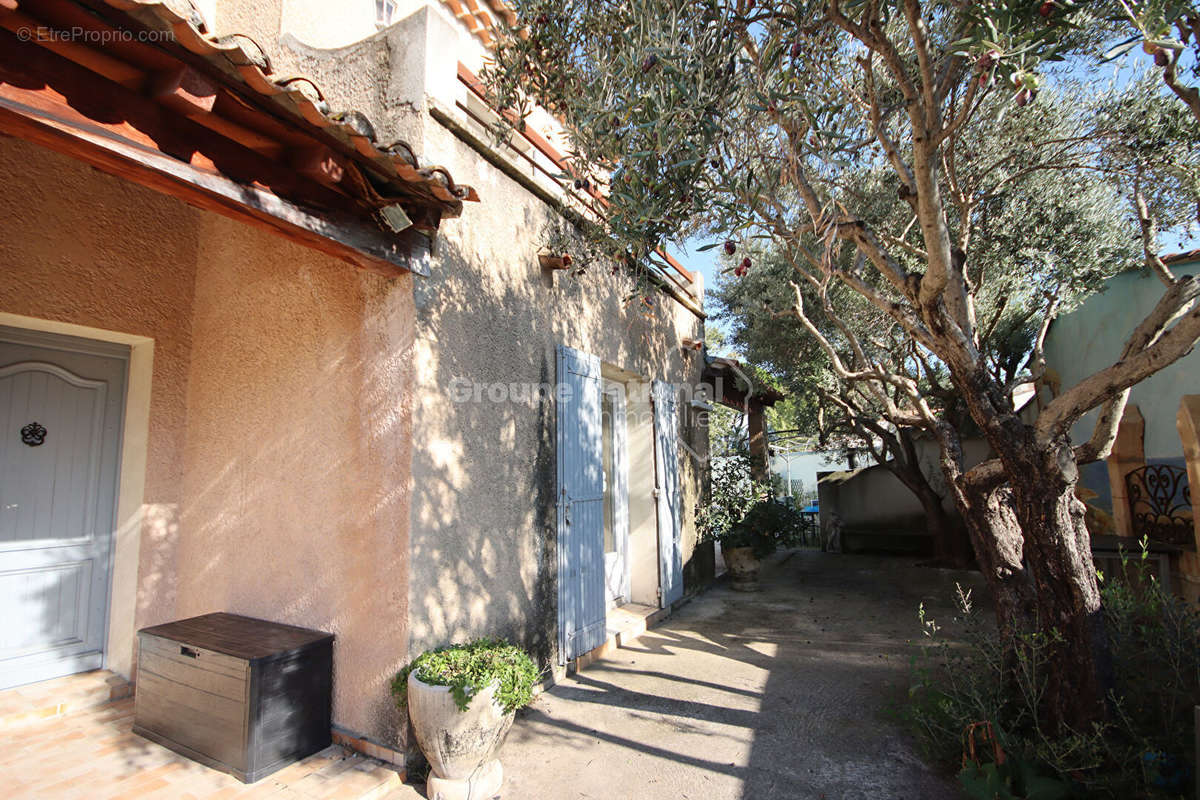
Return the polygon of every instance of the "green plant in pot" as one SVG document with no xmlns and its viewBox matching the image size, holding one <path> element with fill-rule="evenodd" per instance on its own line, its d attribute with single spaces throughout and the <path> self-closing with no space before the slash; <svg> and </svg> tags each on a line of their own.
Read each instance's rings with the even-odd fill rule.
<svg viewBox="0 0 1200 800">
<path fill-rule="evenodd" d="M 719 537 L 724 558 L 731 575 L 731 588 L 742 591 L 758 591 L 758 573 L 763 559 L 771 555 L 781 546 L 792 546 L 801 540 L 803 520 L 794 508 L 773 498 L 767 498 L 758 501 L 748 509 L 744 515 Z"/>
<path fill-rule="evenodd" d="M 530 703 L 539 672 L 531 658 L 521 649 L 500 639 L 484 638 L 424 652 L 395 676 L 391 689 L 401 710 L 407 708 L 416 739 L 431 768 L 426 795 L 441 800 L 492 797 L 499 793 L 504 775 L 496 755 L 512 724 L 516 710 Z"/>
<path fill-rule="evenodd" d="M 778 547 L 794 545 L 802 540 L 803 519 L 795 508 L 773 499 L 770 482 L 752 478 L 750 457 L 745 451 L 714 459 L 712 466 L 710 500 L 699 510 L 698 521 L 702 541 L 713 541 L 720 544 L 723 556 L 731 577 L 731 588 L 741 591 L 757 591 L 761 560 L 774 552 Z"/>
</svg>

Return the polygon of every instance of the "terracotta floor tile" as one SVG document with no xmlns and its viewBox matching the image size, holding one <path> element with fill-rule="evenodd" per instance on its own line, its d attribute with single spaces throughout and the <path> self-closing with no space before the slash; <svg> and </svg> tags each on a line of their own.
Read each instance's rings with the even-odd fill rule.
<svg viewBox="0 0 1200 800">
<path fill-rule="evenodd" d="M 244 787 L 239 786 L 226 786 L 208 794 L 202 795 L 203 800 L 235 800 Z"/>
<path fill-rule="evenodd" d="M 97 686 L 112 677 L 108 672 L 88 674 L 0 692 L 0 773 L 5 779 L 1 800 L 128 800 L 256 800 L 312 800 L 323 796 L 351 800 L 377 797 L 395 783 L 397 774 L 381 762 L 333 746 L 251 785 L 187 759 L 132 732 L 135 705 L 132 697 L 97 706 L 94 701 L 112 688 Z M 30 713 L 57 714 L 61 705 L 68 709 L 62 714 L 34 719 Z M 72 707 L 87 702 L 85 709 Z"/>
</svg>

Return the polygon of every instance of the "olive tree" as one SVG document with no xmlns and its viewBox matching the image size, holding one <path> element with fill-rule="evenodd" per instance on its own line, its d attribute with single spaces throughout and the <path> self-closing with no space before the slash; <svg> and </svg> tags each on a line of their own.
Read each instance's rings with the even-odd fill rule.
<svg viewBox="0 0 1200 800">
<path fill-rule="evenodd" d="M 1186 105 L 1168 91 L 1127 101 L 1151 113 L 1152 135 L 1129 135 L 1127 121 L 1039 102 L 1055 63 L 1098 51 L 1125 27 L 1107 3 L 923 2 L 919 0 L 639 0 L 516 0 L 520 26 L 502 41 L 485 76 L 497 104 L 518 121 L 537 103 L 562 121 L 571 139 L 572 171 L 598 186 L 604 199 L 584 211 L 588 236 L 634 270 L 652 261 L 665 240 L 706 231 L 729 240 L 740 276 L 754 269 L 747 243 L 768 242 L 794 269 L 796 286 L 786 313 L 825 354 L 836 380 L 868 394 L 894 423 L 922 427 L 937 438 L 944 480 L 965 523 L 1004 628 L 1033 628 L 1053 641 L 1043 714 L 1053 723 L 1082 726 L 1104 714 L 1107 653 L 1083 507 L 1074 494 L 1079 464 L 1104 456 L 1112 442 L 1131 387 L 1187 353 L 1200 335 L 1200 279 L 1172 274 L 1153 249 L 1154 215 L 1173 211 L 1176 198 L 1160 190 L 1159 175 L 1183 192 L 1195 169 L 1195 125 Z M 1076 243 L 1061 237 L 1050 259 L 1029 259 L 1016 275 L 996 269 L 988 244 L 993 236 L 1054 236 L 1050 219 L 1028 219 L 1020 232 L 991 230 L 983 223 L 994 199 L 1042 173 L 1057 174 L 1064 206 L 1093 202 L 1069 190 L 1076 175 L 1106 173 L 1117 187 L 1135 186 L 1142 198 L 1147 265 L 1164 281 L 1164 296 L 1130 333 L 1117 360 L 1048 401 L 1034 420 L 1023 419 L 1012 405 L 1011 381 L 998 374 L 985 336 L 991 323 L 982 303 L 993 287 L 1007 282 L 1038 319 L 1023 380 L 1038 378 L 1044 334 L 1064 288 L 1099 289 L 1105 266 L 1078 262 Z M 911 349 L 906 369 L 878 359 L 833 303 L 834 291 L 850 291 L 895 326 Z M 1033 120 L 1050 113 L 1068 114 L 1071 135 L 1014 142 L 1002 157 L 988 162 L 971 142 L 1014 115 Z M 959 432 L 946 420 L 922 373 L 926 366 L 951 386 L 996 457 L 965 470 Z M 895 200 L 886 214 L 861 199 L 857 183 L 865 175 L 889 185 Z M 1098 424 L 1087 442 L 1072 442 L 1069 430 L 1082 415 L 1099 407 Z M 1152 139 L 1173 163 L 1146 152 Z"/>
<path fill-rule="evenodd" d="M 805 413 L 795 418 L 806 434 L 818 439 L 822 450 L 839 452 L 852 463 L 865 456 L 892 473 L 921 503 L 936 562 L 959 566 L 969 562 L 969 550 L 944 506 L 947 491 L 936 473 L 931 475 L 921 455 L 922 428 L 893 421 L 880 403 L 860 385 L 838 380 L 826 355 L 788 310 L 795 289 L 794 268 L 776 250 L 759 245 L 752 253 L 753 270 L 737 276 L 737 255 L 710 294 L 719 318 L 730 324 L 733 344 L 753 363 L 762 365 L 778 377 Z M 833 288 L 828 297 L 841 323 L 852 328 L 860 344 L 876 362 L 887 362 L 898 370 L 914 364 L 908 339 L 886 318 L 852 293 Z M 828 332 L 831 328 L 815 298 L 809 298 L 809 315 L 814 325 Z M 850 343 L 834 330 L 826 334 L 832 345 L 844 354 Z"/>
<path fill-rule="evenodd" d="M 1127 210 L 1119 190 L 1105 171 L 1036 170 L 1020 181 L 982 177 L 978 166 L 997 163 L 1047 140 L 1070 141 L 1084 118 L 1094 119 L 1098 108 L 1078 81 L 1070 81 L 1053 92 L 1042 92 L 1038 114 L 1010 114 L 964 134 L 959 143 L 971 157 L 959 167 L 958 182 L 976 186 L 982 212 L 967 216 L 974 260 L 992 274 L 977 278 L 976 315 L 982 319 L 978 345 L 995 379 L 1009 386 L 1019 377 L 1044 315 L 1046 295 L 1052 292 L 1059 311 L 1067 310 L 1092 286 L 1136 261 L 1140 250 L 1130 230 Z M 820 433 L 831 440 L 867 453 L 896 476 L 921 503 L 937 561 L 962 564 L 970 557 L 944 507 L 945 483 L 922 467 L 917 441 L 929 435 L 922 425 L 891 418 L 862 383 L 839 381 L 824 350 L 805 332 L 790 310 L 796 270 L 767 242 L 753 258 L 754 270 L 738 277 L 733 258 L 710 294 L 720 317 L 731 325 L 733 343 L 753 361 L 765 364 L 788 381 L 792 393 L 813 398 L 821 403 Z M 851 290 L 835 287 L 826 295 L 841 324 L 849 326 L 870 360 L 918 383 L 940 419 L 954 427 L 960 439 L 980 436 L 943 369 L 935 368 L 892 319 Z M 884 169 L 870 168 L 842 180 L 853 188 L 860 215 L 878 229 L 901 229 L 912 217 L 907 205 L 900 203 Z M 821 298 L 805 296 L 807 315 L 845 362 L 854 358 L 850 343 L 823 314 Z M 1043 286 L 1026 282 L 1031 274 L 1046 279 Z M 852 253 L 842 252 L 843 269 L 850 268 Z"/>
</svg>

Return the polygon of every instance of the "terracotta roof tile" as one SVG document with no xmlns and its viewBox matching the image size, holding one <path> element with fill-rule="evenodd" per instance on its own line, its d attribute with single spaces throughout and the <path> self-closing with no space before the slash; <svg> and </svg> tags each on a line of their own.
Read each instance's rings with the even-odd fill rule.
<svg viewBox="0 0 1200 800">
<path fill-rule="evenodd" d="M 356 111 L 333 112 L 318 85 L 306 76 L 273 77 L 268 55 L 252 38 L 239 34 L 214 39 L 197 27 L 198 17 L 189 19 L 159 0 L 102 0 L 109 6 L 127 14 L 151 29 L 171 31 L 177 44 L 193 54 L 199 56 L 285 113 L 324 130 L 368 160 L 379 178 L 422 189 L 444 204 L 449 215 L 458 215 L 463 201 L 478 201 L 478 195 L 470 186 L 457 184 L 447 169 L 436 165 L 421 167 L 411 147 L 402 141 L 383 144 L 377 143 L 374 127 L 364 115 Z"/>
<path fill-rule="evenodd" d="M 514 26 L 518 19 L 515 10 L 504 0 L 442 0 L 442 3 L 451 13 L 458 20 L 487 47 L 493 47 L 495 42 L 493 32 L 501 21 L 508 26 Z"/>
</svg>

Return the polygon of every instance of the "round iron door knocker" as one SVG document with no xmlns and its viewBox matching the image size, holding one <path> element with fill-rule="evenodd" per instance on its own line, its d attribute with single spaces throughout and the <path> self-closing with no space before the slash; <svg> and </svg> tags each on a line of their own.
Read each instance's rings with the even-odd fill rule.
<svg viewBox="0 0 1200 800">
<path fill-rule="evenodd" d="M 21 429 L 21 438 L 23 443 L 32 447 L 40 446 L 44 443 L 47 433 L 47 429 L 42 425 L 35 421 L 28 424 Z"/>
</svg>

